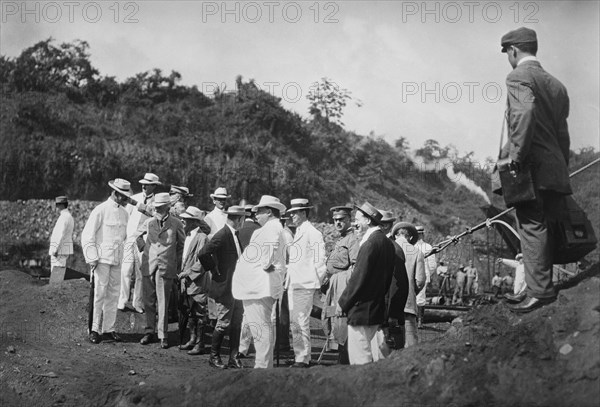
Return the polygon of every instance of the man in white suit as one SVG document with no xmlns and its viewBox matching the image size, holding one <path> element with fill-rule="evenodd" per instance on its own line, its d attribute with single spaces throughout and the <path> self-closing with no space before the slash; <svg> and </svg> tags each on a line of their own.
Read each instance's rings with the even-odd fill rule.
<svg viewBox="0 0 600 407">
<path fill-rule="evenodd" d="M 290 322 L 292 329 L 293 346 L 295 355 L 295 362 L 291 367 L 309 367 L 311 355 L 310 326 L 310 315 L 313 303 L 313 298 L 316 292 L 320 287 L 327 270 L 325 265 L 326 259 L 325 246 L 322 234 L 307 220 L 309 211 L 311 207 L 307 199 L 300 198 L 291 200 L 291 207 L 287 212 L 291 217 L 294 224 L 297 228 L 292 244 L 289 249 L 289 261 L 286 285 L 288 289 L 288 301 L 290 313 Z"/>
<path fill-rule="evenodd" d="M 50 240 L 49 254 L 51 259 L 51 270 L 50 283 L 53 284 L 64 280 L 68 257 L 73 254 L 73 235 L 74 221 L 72 216 L 68 209 L 68 200 L 66 196 L 60 196 L 55 198 L 55 205 L 60 214 L 52 232 Z"/>
<path fill-rule="evenodd" d="M 254 231 L 249 242 L 238 261 L 232 280 L 232 291 L 234 298 L 243 301 L 245 321 L 253 338 L 256 351 L 254 368 L 273 368 L 273 351 L 275 340 L 275 332 L 273 327 L 272 318 L 274 307 L 276 300 L 281 298 L 283 291 L 283 284 L 286 267 L 286 250 L 283 229 L 279 219 L 286 209 L 279 199 L 272 196 L 264 195 L 256 207 L 256 218 L 261 228 Z"/>
<path fill-rule="evenodd" d="M 124 311 L 126 307 L 132 309 L 139 313 L 143 313 L 142 278 L 140 268 L 142 254 L 138 249 L 136 245 L 136 238 L 141 233 L 142 227 L 152 211 L 152 205 L 154 201 L 154 192 L 157 186 L 161 184 L 158 176 L 152 173 L 146 173 L 143 178 L 139 182 L 142 186 L 143 191 L 130 197 L 137 202 L 138 206 L 127 205 L 126 209 L 129 215 L 129 220 L 127 226 L 127 237 L 124 249 L 124 256 L 121 271 L 121 285 L 118 303 L 118 310 Z M 135 283 L 133 297 L 131 303 L 129 301 L 131 286 L 131 277 L 135 271 Z"/>
</svg>

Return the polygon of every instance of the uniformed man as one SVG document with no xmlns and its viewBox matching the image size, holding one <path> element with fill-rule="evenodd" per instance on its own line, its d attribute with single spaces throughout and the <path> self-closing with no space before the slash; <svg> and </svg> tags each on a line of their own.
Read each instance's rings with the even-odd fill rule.
<svg viewBox="0 0 600 407">
<path fill-rule="evenodd" d="M 331 349 L 338 349 L 339 364 L 349 364 L 348 353 L 346 345 L 347 337 L 347 318 L 343 316 L 335 316 L 326 310 L 330 309 L 334 311 L 340 297 L 346 286 L 357 257 L 359 237 L 351 223 L 353 206 L 343 206 L 335 206 L 330 209 L 335 227 L 340 237 L 326 261 L 326 278 L 329 282 L 324 303 L 325 310 L 322 314 L 326 333 L 329 337 Z"/>
</svg>

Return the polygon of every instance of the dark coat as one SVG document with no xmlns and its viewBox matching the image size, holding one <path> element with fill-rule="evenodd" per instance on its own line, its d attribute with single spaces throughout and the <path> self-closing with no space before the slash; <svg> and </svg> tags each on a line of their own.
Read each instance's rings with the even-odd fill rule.
<svg viewBox="0 0 600 407">
<path fill-rule="evenodd" d="M 386 298 L 387 308 L 386 319 L 390 318 L 394 318 L 398 319 L 399 323 L 404 323 L 404 309 L 407 301 L 409 290 L 409 281 L 405 262 L 406 258 L 405 254 L 401 246 L 394 241 L 392 241 L 395 251 L 395 262 L 393 276 L 387 297 Z"/>
<path fill-rule="evenodd" d="M 389 289 L 396 262 L 395 247 L 382 231 L 376 229 L 360 247 L 355 266 L 346 288 L 338 302 L 342 310 L 348 317 L 348 324 L 354 326 L 366 326 L 384 324 L 386 307 L 385 297 Z"/>
<path fill-rule="evenodd" d="M 239 231 L 239 240 L 242 252 L 246 247 L 250 241 L 252 234 L 255 230 L 260 228 L 259 224 L 253 221 L 245 220 L 242 227 Z"/>
<path fill-rule="evenodd" d="M 523 167 L 530 166 L 536 189 L 553 191 L 564 194 L 571 194 L 568 170 L 570 140 L 567 125 L 567 119 L 569 112 L 569 100 L 566 89 L 562 83 L 545 71 L 537 61 L 526 61 L 515 68 L 507 77 L 506 82 L 508 93 L 507 110 L 508 132 L 508 141 L 503 150 L 501 158 L 508 157 Z"/>
<path fill-rule="evenodd" d="M 217 300 L 223 296 L 232 297 L 231 288 L 231 283 L 238 258 L 234 236 L 229 227 L 226 225 L 216 233 L 204 246 L 199 252 L 198 257 L 202 265 L 206 270 L 211 271 L 212 277 L 212 283 L 209 296 Z"/>
</svg>

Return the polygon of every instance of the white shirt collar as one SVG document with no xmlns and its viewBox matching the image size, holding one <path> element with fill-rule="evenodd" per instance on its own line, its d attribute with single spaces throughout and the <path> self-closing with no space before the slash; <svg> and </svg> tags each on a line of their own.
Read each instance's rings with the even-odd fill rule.
<svg viewBox="0 0 600 407">
<path fill-rule="evenodd" d="M 518 66 L 525 62 L 532 61 L 538 61 L 538 59 L 534 56 L 525 56 L 527 57 L 523 57 L 517 64 L 517 66 Z"/>
<path fill-rule="evenodd" d="M 377 227 L 370 227 L 365 233 L 359 244 L 359 246 L 362 246 L 363 243 L 366 242 L 371 235 L 373 233 L 378 230 L 381 230 Z"/>
</svg>

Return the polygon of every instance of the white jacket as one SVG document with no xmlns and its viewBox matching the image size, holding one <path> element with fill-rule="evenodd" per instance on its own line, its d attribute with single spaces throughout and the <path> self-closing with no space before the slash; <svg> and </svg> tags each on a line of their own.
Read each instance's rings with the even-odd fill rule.
<svg viewBox="0 0 600 407">
<path fill-rule="evenodd" d="M 110 265 L 119 265 L 123 257 L 123 247 L 126 236 L 126 230 L 129 217 L 127 211 L 110 198 L 93 209 L 85 226 L 82 232 L 82 248 L 86 263 L 98 262 Z"/>
<path fill-rule="evenodd" d="M 73 238 L 74 220 L 68 209 L 62 209 L 59 217 L 55 225 L 50 238 L 49 255 L 54 256 L 69 255 L 73 254 Z"/>
<path fill-rule="evenodd" d="M 292 244 L 288 247 L 289 259 L 287 275 L 287 287 L 290 289 L 319 289 L 326 272 L 326 254 L 325 245 L 322 234 L 308 221 L 304 221 L 297 229 Z"/>
<path fill-rule="evenodd" d="M 426 283 L 431 283 L 431 278 L 432 272 L 436 271 L 436 264 L 437 266 L 436 258 L 435 254 L 434 254 L 426 258 L 425 257 L 425 261 Z M 432 250 L 432 246 L 422 240 L 418 240 L 414 246 L 418 248 L 424 255 Z"/>
<path fill-rule="evenodd" d="M 238 260 L 232 281 L 232 291 L 234 298 L 241 300 L 259 299 L 269 297 L 280 298 L 283 292 L 283 279 L 286 269 L 286 251 L 283 227 L 278 219 L 272 219 L 263 226 L 253 232 L 249 243 Z M 267 271 L 272 265 L 273 271 Z"/>
<path fill-rule="evenodd" d="M 227 214 L 223 211 L 215 207 L 212 211 L 207 214 L 204 219 L 207 224 L 211 227 L 211 233 L 209 234 L 209 238 L 212 238 L 218 231 L 224 227 L 227 221 Z"/>
</svg>

